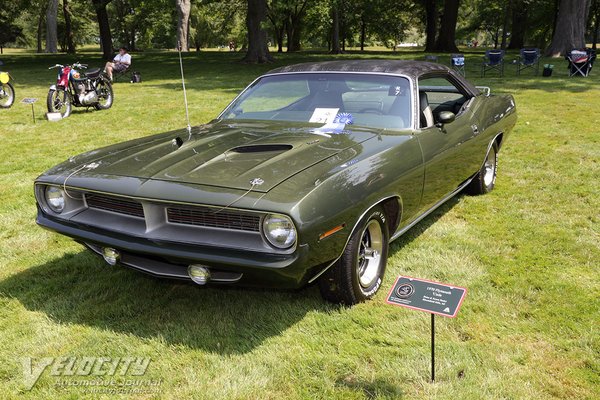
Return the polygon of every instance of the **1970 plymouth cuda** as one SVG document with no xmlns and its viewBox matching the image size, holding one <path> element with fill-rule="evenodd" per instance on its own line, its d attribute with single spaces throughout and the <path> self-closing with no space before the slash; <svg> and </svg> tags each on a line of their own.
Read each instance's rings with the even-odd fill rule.
<svg viewBox="0 0 600 400">
<path fill-rule="evenodd" d="M 114 265 L 119 264 L 161 277 L 189 280 L 199 284 L 222 283 L 293 289 L 317 281 L 325 299 L 351 305 L 372 297 L 382 284 L 390 243 L 439 206 L 463 189 L 472 194 L 485 194 L 494 188 L 498 153 L 516 121 L 516 107 L 511 95 L 494 96 L 480 90 L 444 65 L 423 62 L 388 60 L 312 62 L 278 68 L 254 80 L 217 118 L 205 125 L 133 140 L 75 156 L 44 173 L 35 182 L 39 225 L 73 238 Z"/>
</svg>

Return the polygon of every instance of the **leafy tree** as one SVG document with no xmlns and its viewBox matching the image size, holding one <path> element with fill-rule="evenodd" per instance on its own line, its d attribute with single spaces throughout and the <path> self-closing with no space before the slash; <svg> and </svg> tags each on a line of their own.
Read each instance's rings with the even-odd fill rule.
<svg viewBox="0 0 600 400">
<path fill-rule="evenodd" d="M 13 5 L 8 4 L 0 8 L 0 54 L 3 54 L 3 48 L 9 43 L 15 42 L 22 32 L 21 28 L 13 22 L 15 17 L 19 10 Z"/>
</svg>

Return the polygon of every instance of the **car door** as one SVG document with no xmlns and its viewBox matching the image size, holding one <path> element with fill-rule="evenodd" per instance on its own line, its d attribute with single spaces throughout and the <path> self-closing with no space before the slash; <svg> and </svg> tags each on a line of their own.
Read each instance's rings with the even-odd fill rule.
<svg viewBox="0 0 600 400">
<path fill-rule="evenodd" d="M 472 110 L 471 106 L 475 98 L 467 90 L 452 82 L 446 74 L 441 73 L 434 75 L 429 75 L 419 79 L 418 85 L 421 117 L 421 125 L 417 135 L 422 150 L 425 166 L 423 194 L 421 204 L 422 211 L 427 210 L 448 195 L 452 193 L 477 171 L 474 167 L 476 146 L 471 142 L 478 134 L 478 121 Z M 455 121 L 442 125 L 438 125 L 438 118 L 441 111 L 449 111 L 455 114 Z"/>
</svg>

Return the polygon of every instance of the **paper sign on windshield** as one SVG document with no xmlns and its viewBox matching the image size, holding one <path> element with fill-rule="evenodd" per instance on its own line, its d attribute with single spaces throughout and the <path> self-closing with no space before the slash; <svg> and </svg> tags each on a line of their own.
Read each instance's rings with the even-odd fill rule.
<svg viewBox="0 0 600 400">
<path fill-rule="evenodd" d="M 315 108 L 315 109 L 309 121 L 309 122 L 314 123 L 322 123 L 324 124 L 333 123 L 334 120 L 340 108 Z"/>
</svg>

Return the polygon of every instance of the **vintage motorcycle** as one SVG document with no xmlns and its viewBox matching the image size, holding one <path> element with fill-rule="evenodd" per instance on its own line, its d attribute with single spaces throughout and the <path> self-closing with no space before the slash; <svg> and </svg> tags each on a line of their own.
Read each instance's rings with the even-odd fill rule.
<svg viewBox="0 0 600 400">
<path fill-rule="evenodd" d="M 62 118 L 68 117 L 71 113 L 73 106 L 78 107 L 93 107 L 99 110 L 104 110 L 108 109 L 112 106 L 114 97 L 112 86 L 107 76 L 102 72 L 100 68 L 89 69 L 86 73 L 82 73 L 77 70 L 87 69 L 87 65 L 78 62 L 71 65 L 65 65 L 57 64 L 48 69 L 59 68 L 59 71 L 56 84 L 50 87 L 47 98 L 47 104 L 48 112 L 53 113 L 60 113 Z"/>
<path fill-rule="evenodd" d="M 8 72 L 0 71 L 0 108 L 9 108 L 13 105 L 15 98 L 15 92 L 14 88 L 10 82 L 12 78 Z M 0 61 L 0 66 L 4 64 Z"/>
</svg>

